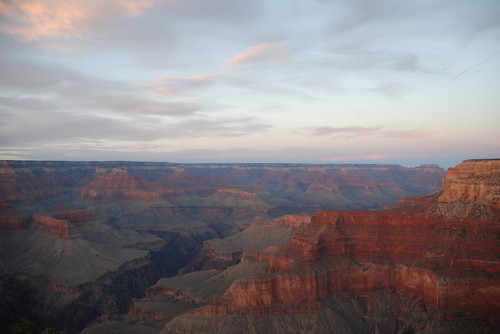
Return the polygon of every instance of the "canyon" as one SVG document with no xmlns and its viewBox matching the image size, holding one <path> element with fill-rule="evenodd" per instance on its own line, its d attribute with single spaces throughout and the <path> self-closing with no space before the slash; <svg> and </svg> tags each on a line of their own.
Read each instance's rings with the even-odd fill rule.
<svg viewBox="0 0 500 334">
<path fill-rule="evenodd" d="M 334 328 L 340 332 L 452 332 L 461 325 L 481 333 L 498 325 L 498 280 L 499 160 L 470 160 L 450 169 L 441 187 L 444 170 L 432 164 L 410 168 L 394 165 L 217 164 L 185 164 L 165 163 L 0 161 L 1 290 L 0 319 L 3 329 L 13 322 L 31 320 L 72 333 L 230 333 L 242 328 L 257 332 L 330 332 Z"/>
<path fill-rule="evenodd" d="M 260 265 L 260 271 L 235 281 L 221 294 L 214 293 L 214 298 L 208 304 L 195 307 L 169 321 L 160 333 L 237 333 L 240 328 L 259 333 L 453 333 L 496 333 L 500 324 L 500 246 L 498 239 L 500 232 L 500 160 L 470 160 L 450 169 L 440 191 L 428 196 L 403 200 L 386 211 L 321 211 L 313 215 L 310 223 L 296 231 L 291 241 L 284 246 L 244 252 L 239 267 Z"/>
</svg>

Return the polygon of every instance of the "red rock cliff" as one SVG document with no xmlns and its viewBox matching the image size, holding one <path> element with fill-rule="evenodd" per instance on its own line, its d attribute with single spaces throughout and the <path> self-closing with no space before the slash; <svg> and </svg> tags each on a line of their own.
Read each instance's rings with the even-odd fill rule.
<svg viewBox="0 0 500 334">
<path fill-rule="evenodd" d="M 318 317 L 324 316 L 323 309 L 304 311 L 300 306 L 326 305 L 342 298 L 343 307 L 350 309 L 363 298 L 362 308 L 350 312 L 358 312 L 361 320 L 352 321 L 351 326 L 365 326 L 372 331 L 387 331 L 456 332 L 463 323 L 453 321 L 467 321 L 475 332 L 491 332 L 500 322 L 500 245 L 497 238 L 500 233 L 500 217 L 497 210 L 500 181 L 500 160 L 467 161 L 449 170 L 439 199 L 422 199 L 420 205 L 425 204 L 427 210 L 406 210 L 402 207 L 397 211 L 322 211 L 313 216 L 310 224 L 298 230 L 289 244 L 263 252 L 250 251 L 243 255 L 242 266 L 247 261 L 267 261 L 267 273 L 236 281 L 222 297 L 208 306 L 195 309 L 167 324 L 164 333 L 232 332 L 227 327 L 239 317 L 251 322 L 265 321 L 271 330 L 303 332 L 300 323 L 288 328 L 280 322 L 276 325 L 276 314 L 288 314 L 287 309 L 303 314 L 313 313 Z M 492 208 L 489 215 L 458 217 L 448 217 L 431 208 L 437 203 L 465 202 Z M 380 319 L 366 317 L 380 302 L 373 299 L 375 291 L 388 293 L 381 302 L 406 314 L 398 314 L 404 323 L 387 325 Z M 413 306 L 390 305 L 395 293 L 421 302 L 425 310 L 416 312 Z M 328 332 L 328 323 L 316 324 L 316 332 Z M 378 317 L 388 317 L 393 312 L 377 310 Z M 412 324 L 413 317 L 427 318 L 425 327 L 419 320 Z M 345 301 L 346 292 L 351 296 Z M 253 318 L 257 313 L 261 320 Z M 305 314 L 301 319 L 310 319 Z"/>
<path fill-rule="evenodd" d="M 111 173 L 106 174 L 99 176 L 80 191 L 82 198 L 87 199 L 96 199 L 98 200 L 106 198 L 111 199 L 133 199 L 150 201 L 160 199 L 160 193 L 155 187 L 138 176 L 128 174 L 126 170 L 114 169 Z"/>
<path fill-rule="evenodd" d="M 69 220 L 58 219 L 47 216 L 37 215 L 33 215 L 33 227 L 50 233 L 60 238 L 66 239 L 79 237 L 78 231 L 75 227 L 71 226 Z"/>
<path fill-rule="evenodd" d="M 439 199 L 439 202 L 454 202 L 458 201 L 468 203 L 488 205 L 496 208 L 500 208 L 500 160 L 495 160 L 467 160 L 455 167 L 449 169 L 443 183 L 443 192 Z"/>
</svg>

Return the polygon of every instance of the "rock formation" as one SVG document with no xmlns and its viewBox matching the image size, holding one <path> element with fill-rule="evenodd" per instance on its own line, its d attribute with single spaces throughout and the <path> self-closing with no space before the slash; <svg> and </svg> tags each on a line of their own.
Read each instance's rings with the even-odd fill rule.
<svg viewBox="0 0 500 334">
<path fill-rule="evenodd" d="M 440 196 L 438 202 L 442 203 L 457 202 L 471 203 L 471 204 L 491 206 L 497 209 L 500 208 L 500 176 L 498 172 L 498 160 L 482 160 L 480 163 L 476 160 L 468 160 L 456 167 L 449 169 L 443 184 L 443 192 Z"/>
<path fill-rule="evenodd" d="M 271 246 L 280 246 L 285 244 L 290 241 L 295 231 L 309 222 L 311 216 L 303 215 L 287 215 L 270 221 L 264 221 L 258 218 L 246 229 L 232 236 L 222 239 L 216 239 L 205 241 L 201 250 L 195 259 L 188 266 L 183 269 L 183 272 L 187 272 L 211 269 L 223 269 L 236 264 L 240 262 L 242 255 L 245 250 L 263 250 Z"/>
<path fill-rule="evenodd" d="M 383 165 L 379 164 L 363 165 L 341 164 L 308 165 L 300 164 L 187 164 L 183 166 L 187 172 L 198 174 L 212 174 L 237 183 L 254 187 L 256 192 L 263 195 L 270 195 L 271 204 L 276 207 L 283 206 L 299 208 L 312 205 L 316 207 L 309 210 L 311 214 L 320 209 L 379 209 L 402 197 L 427 194 L 439 188 L 444 171 L 436 165 L 423 165 L 413 168 L 407 168 L 397 165 Z"/>
<path fill-rule="evenodd" d="M 425 194 L 439 188 L 444 171 L 436 166 L 404 167 L 396 165 L 362 165 L 188 164 L 134 162 L 0 161 L 0 289 L 3 297 L 0 301 L 0 332 L 14 322 L 26 319 L 38 321 L 40 325 L 62 329 L 74 334 L 93 321 L 113 318 L 118 313 L 130 311 L 130 316 L 155 322 L 160 329 L 166 321 L 194 306 L 186 300 L 175 299 L 184 288 L 186 297 L 193 292 L 176 281 L 161 282 L 174 288 L 174 294 L 162 294 L 162 299 L 140 300 L 155 282 L 175 275 L 188 264 L 193 268 L 217 268 L 206 263 L 193 263 L 205 240 L 215 240 L 206 244 L 215 246 L 212 257 L 230 255 L 233 262 L 224 264 L 210 281 L 216 282 L 217 289 L 206 289 L 193 300 L 206 304 L 214 297 L 220 297 L 236 279 L 247 277 L 265 267 L 242 263 L 232 267 L 230 277 L 221 269 L 230 264 L 238 263 L 245 249 L 253 249 L 253 257 L 263 259 L 262 250 L 271 245 L 284 245 L 299 226 L 279 222 L 281 216 L 311 214 L 319 209 L 365 209 L 380 208 L 403 196 Z M 199 273 L 192 273 L 193 282 L 201 283 Z M 251 247 L 253 236 L 263 236 Z M 172 299 L 176 305 L 161 302 Z M 274 222 L 267 226 L 258 224 L 262 222 Z M 121 323 L 116 323 L 120 331 L 124 330 Z M 110 329 L 104 322 L 102 328 Z"/>
<path fill-rule="evenodd" d="M 494 333 L 500 326 L 500 245 L 497 238 L 500 233 L 500 209 L 498 205 L 500 180 L 500 160 L 469 160 L 449 170 L 441 191 L 430 196 L 402 201 L 397 206 L 385 211 L 321 211 L 313 216 L 310 224 L 298 230 L 289 244 L 260 251 L 244 252 L 239 268 L 260 263 L 266 268 L 254 275 L 237 280 L 223 294 L 208 305 L 195 308 L 167 323 L 162 333 L 238 333 L 244 325 L 247 330 L 262 333 L 328 333 L 332 332 L 349 333 L 410 333 Z"/>
</svg>

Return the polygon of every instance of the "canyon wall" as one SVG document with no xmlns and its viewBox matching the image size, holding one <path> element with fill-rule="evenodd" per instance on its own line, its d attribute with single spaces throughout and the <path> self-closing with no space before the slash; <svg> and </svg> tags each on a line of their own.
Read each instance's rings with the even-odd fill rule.
<svg viewBox="0 0 500 334">
<path fill-rule="evenodd" d="M 415 198 L 387 211 L 320 211 L 312 217 L 311 223 L 299 229 L 288 244 L 263 251 L 246 251 L 238 267 L 258 262 L 265 264 L 266 269 L 259 274 L 237 280 L 223 294 L 208 305 L 195 307 L 167 323 L 162 333 L 236 333 L 239 325 L 246 324 L 248 330 L 265 333 L 314 332 L 370 333 L 378 332 L 447 333 L 465 332 L 476 333 L 494 333 L 500 327 L 500 245 L 497 240 L 500 233 L 500 218 L 497 201 L 499 194 L 500 160 L 469 160 L 449 170 L 441 191 L 431 196 Z M 464 216 L 450 215 L 448 211 L 435 209 L 443 205 L 475 207 Z M 489 214 L 477 215 L 478 210 Z"/>
<path fill-rule="evenodd" d="M 145 319 L 153 314 L 179 314 L 176 308 L 168 303 L 169 312 L 139 311 L 146 306 L 131 299 L 144 297 L 147 289 L 159 279 L 203 268 L 222 268 L 239 263 L 247 249 L 252 249 L 256 258 L 266 256 L 264 248 L 285 244 L 304 222 L 281 216 L 292 215 L 309 215 L 321 209 L 380 209 L 397 199 L 410 195 L 419 195 L 438 190 L 445 172 L 437 166 L 404 167 L 397 165 L 312 165 L 290 164 L 185 164 L 140 162 L 0 161 L 0 289 L 6 297 L 0 302 L 0 331 L 23 319 L 37 320 L 41 325 L 67 330 L 69 334 L 78 332 L 91 322 L 110 318 L 128 310 Z M 239 278 L 250 275 L 249 264 L 243 263 Z M 213 263 L 199 255 L 205 244 Z M 280 258 L 274 258 L 276 268 L 284 263 Z M 223 286 L 229 286 L 231 279 L 227 278 Z"/>
<path fill-rule="evenodd" d="M 467 160 L 458 166 L 449 169 L 447 174 L 444 179 L 442 188 L 443 192 L 439 199 L 439 202 L 462 202 L 474 204 L 480 204 L 490 206 L 496 208 L 500 208 L 500 174 L 498 171 L 498 160 Z"/>
</svg>

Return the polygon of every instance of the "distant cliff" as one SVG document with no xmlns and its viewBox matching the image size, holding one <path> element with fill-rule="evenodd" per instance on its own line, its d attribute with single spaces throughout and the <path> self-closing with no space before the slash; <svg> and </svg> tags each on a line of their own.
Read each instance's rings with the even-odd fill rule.
<svg viewBox="0 0 500 334">
<path fill-rule="evenodd" d="M 213 164 L 184 164 L 183 166 L 187 172 L 201 175 L 212 174 L 239 184 L 243 184 L 252 187 L 259 194 L 270 197 L 271 204 L 276 206 L 275 211 L 279 211 L 279 207 L 297 207 L 316 206 L 307 212 L 311 214 L 320 209 L 379 209 L 405 196 L 424 195 L 438 190 L 445 173 L 443 169 L 435 165 L 422 165 L 418 167 L 409 168 L 398 165 L 383 164 Z M 287 211 L 292 214 L 297 212 Z"/>
</svg>

